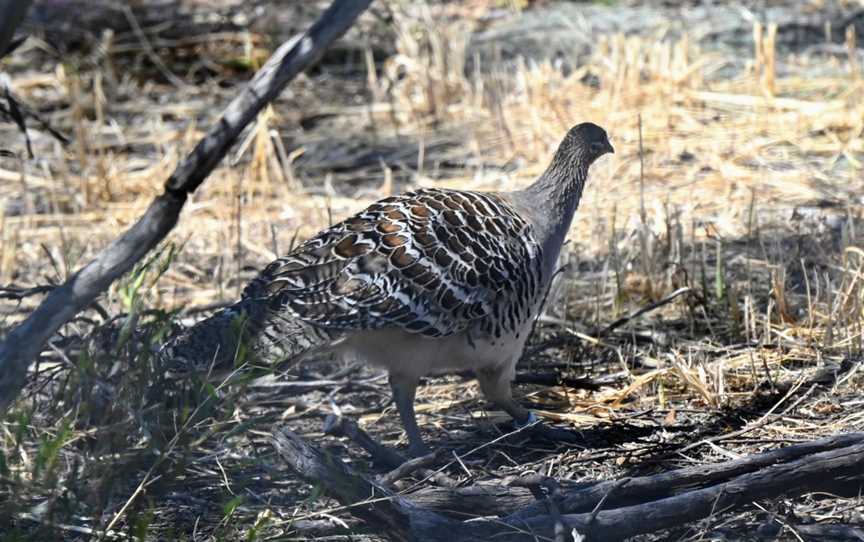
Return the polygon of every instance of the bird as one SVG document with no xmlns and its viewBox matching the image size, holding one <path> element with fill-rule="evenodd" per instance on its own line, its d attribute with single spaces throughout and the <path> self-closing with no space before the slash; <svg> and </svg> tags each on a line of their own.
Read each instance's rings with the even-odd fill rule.
<svg viewBox="0 0 864 542">
<path fill-rule="evenodd" d="M 208 371 L 219 366 L 232 365 L 241 349 L 269 362 L 284 362 L 323 352 L 387 369 L 393 397 L 413 457 L 430 452 L 420 433 L 414 410 L 415 393 L 422 376 L 473 371 L 486 398 L 512 417 L 518 427 L 538 422 L 537 416 L 514 400 L 511 389 L 515 369 L 556 270 L 557 261 L 587 181 L 590 166 L 603 155 L 615 152 L 604 129 L 587 121 L 569 129 L 543 173 L 525 189 L 503 192 L 426 188 L 379 200 L 360 212 L 318 233 L 265 267 L 244 289 L 239 302 L 192 326 L 163 346 L 159 357 L 170 361 L 173 374 Z"/>
</svg>

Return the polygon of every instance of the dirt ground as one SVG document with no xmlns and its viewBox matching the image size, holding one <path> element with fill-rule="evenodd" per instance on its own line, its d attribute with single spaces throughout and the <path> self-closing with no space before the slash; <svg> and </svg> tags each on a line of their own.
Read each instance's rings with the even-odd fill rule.
<svg viewBox="0 0 864 542">
<path fill-rule="evenodd" d="M 307 236 L 386 195 L 425 186 L 502 190 L 525 185 L 541 172 L 566 128 L 585 119 L 599 123 L 610 133 L 617 152 L 595 166 L 561 262 L 563 269 L 519 367 L 515 394 L 549 423 L 578 430 L 584 440 L 578 447 L 501 437 L 512 429 L 503 413 L 491 411 L 469 374 L 426 379 L 417 395 L 418 420 L 429 443 L 459 455 L 443 472 L 465 484 L 497 481 L 533 471 L 572 482 L 608 480 L 721 461 L 841 432 L 864 431 L 861 362 L 864 253 L 860 238 L 864 152 L 864 5 L 859 2 L 613 2 L 499 1 L 379 1 L 317 67 L 297 79 L 244 136 L 193 199 L 159 255 L 116 285 L 48 344 L 14 408 L 0 422 L 0 540 L 379 540 L 376 531 L 284 468 L 269 439 L 281 423 L 362 472 L 379 472 L 352 442 L 323 434 L 324 418 L 339 412 L 388 445 L 405 446 L 385 374 L 328 360 L 282 366 L 227 385 L 168 382 L 154 365 L 152 353 L 176 325 L 187 325 L 232 302 L 256 270 Z M 0 146 L 15 155 L 0 157 L 0 329 L 7 330 L 34 309 L 47 289 L 62 282 L 141 215 L 181 157 L 190 150 L 271 50 L 312 22 L 328 2 L 168 0 L 114 3 L 43 0 L 32 8 L 28 41 L 1 65 L 17 97 L 71 142 L 62 144 L 35 121 L 28 128 L 35 157 L 27 159 L 24 138 L 12 123 L 0 125 Z M 638 540 L 843 540 L 831 526 L 864 538 L 864 501 L 813 493 L 801 497 L 764 500 L 678 528 L 639 536 Z M 606 326 L 684 287 L 690 291 L 610 331 Z"/>
</svg>

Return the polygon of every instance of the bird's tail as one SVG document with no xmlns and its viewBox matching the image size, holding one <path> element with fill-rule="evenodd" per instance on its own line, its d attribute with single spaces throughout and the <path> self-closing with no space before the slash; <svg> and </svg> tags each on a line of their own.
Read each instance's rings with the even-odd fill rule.
<svg viewBox="0 0 864 542">
<path fill-rule="evenodd" d="M 160 348 L 158 356 L 164 370 L 175 377 L 190 374 L 223 374 L 249 362 L 265 365 L 274 365 L 295 358 L 324 346 L 335 339 L 331 333 L 279 311 L 273 310 L 268 299 L 246 298 L 233 305 L 222 310 L 174 336 Z"/>
</svg>

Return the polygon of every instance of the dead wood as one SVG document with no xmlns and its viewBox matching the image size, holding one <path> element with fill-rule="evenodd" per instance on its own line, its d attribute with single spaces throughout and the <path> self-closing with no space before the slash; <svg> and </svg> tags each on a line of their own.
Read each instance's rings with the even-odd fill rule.
<svg viewBox="0 0 864 542">
<path fill-rule="evenodd" d="M 335 437 L 345 437 L 350 439 L 370 454 L 374 463 L 382 468 L 395 469 L 405 463 L 406 458 L 396 451 L 376 441 L 355 423 L 341 416 L 330 415 L 325 419 L 324 428 L 324 433 Z"/>
<path fill-rule="evenodd" d="M 563 532 L 577 531 L 592 540 L 613 540 L 679 526 L 746 505 L 757 499 L 795 496 L 816 491 L 853 496 L 859 494 L 864 482 L 864 433 L 854 433 L 786 447 L 738 460 L 713 465 L 687 468 L 652 476 L 629 478 L 596 484 L 586 488 L 556 488 L 554 492 L 512 514 L 494 519 L 477 519 L 464 523 L 445 517 L 441 512 L 446 511 L 472 517 L 493 511 L 495 494 L 485 487 L 473 494 L 465 488 L 424 488 L 408 495 L 399 495 L 359 474 L 346 465 L 317 450 L 289 431 L 281 428 L 272 441 L 280 455 L 301 477 L 320 484 L 326 492 L 348 507 L 349 512 L 396 539 L 439 540 L 444 531 L 448 540 L 523 540 L 527 535 L 555 539 Z"/>
<path fill-rule="evenodd" d="M 755 500 L 800 495 L 816 491 L 825 491 L 840 495 L 855 496 L 864 486 L 864 443 L 860 442 L 854 445 L 807 456 L 792 462 L 770 466 L 703 489 L 687 491 L 675 496 L 632 506 L 601 511 L 597 513 L 567 514 L 562 517 L 568 526 L 582 533 L 599 537 L 593 539 L 614 540 L 679 526 L 746 505 Z M 526 528 L 547 530 L 540 516 L 535 516 L 526 522 Z"/>
<path fill-rule="evenodd" d="M 341 416 L 330 415 L 325 419 L 324 433 L 331 436 L 348 438 L 369 453 L 375 465 L 391 471 L 379 478 L 378 483 L 384 486 L 388 486 L 401 478 L 414 473 L 443 487 L 456 487 L 460 484 L 442 472 L 431 470 L 425 467 L 436 459 L 437 454 L 433 454 L 408 460 L 397 451 L 379 443 L 353 421 Z"/>
<path fill-rule="evenodd" d="M 388 472 L 378 477 L 377 482 L 387 487 L 391 487 L 398 481 L 420 471 L 425 470 L 441 458 L 438 453 L 433 452 L 426 455 L 407 460 L 400 465 Z"/>
<path fill-rule="evenodd" d="M 814 542 L 822 540 L 833 542 L 841 542 L 845 541 L 854 542 L 859 542 L 864 539 L 864 530 L 861 526 L 841 525 L 819 524 L 811 524 L 807 525 L 796 525 L 790 526 L 797 534 L 805 536 L 807 540 Z"/>
<path fill-rule="evenodd" d="M 412 502 L 427 509 L 434 510 L 446 515 L 454 513 L 464 518 L 464 511 L 468 509 L 473 516 L 505 516 L 516 513 L 525 508 L 534 504 L 536 500 L 529 489 L 525 487 L 511 486 L 504 485 L 499 482 L 482 481 L 472 485 L 454 488 L 429 486 L 410 494 Z"/>
<path fill-rule="evenodd" d="M 357 473 L 346 464 L 313 447 L 285 427 L 275 431 L 272 442 L 279 455 L 298 476 L 318 484 L 331 496 L 344 505 L 349 507 L 353 515 L 375 526 L 377 532 L 393 540 L 442 540 L 446 538 L 429 538 L 415 533 L 433 534 L 437 529 L 449 526 L 458 527 L 458 522 L 443 517 L 436 513 L 419 508 L 408 500 L 395 494 L 386 488 Z"/>
<path fill-rule="evenodd" d="M 846 448 L 851 445 L 864 442 L 864 435 L 855 434 L 841 435 L 766 452 L 745 458 L 711 465 L 699 465 L 650 476 L 614 480 L 565 488 L 560 505 L 563 512 L 573 514 L 592 511 L 602 501 L 605 508 L 621 507 L 673 496 L 697 487 L 701 487 L 726 480 L 780 463 L 801 459 L 816 453 Z M 456 488 L 428 487 L 414 493 L 410 497 L 418 505 L 437 511 L 458 510 L 469 510 L 479 515 L 509 516 L 510 521 L 519 521 L 545 512 L 546 503 L 535 501 L 530 492 L 522 487 L 498 485 L 486 482 Z"/>
<path fill-rule="evenodd" d="M 336 0 L 305 34 L 280 46 L 256 74 L 250 83 L 227 107 L 218 122 L 179 165 L 166 182 L 164 193 L 155 199 L 141 218 L 130 228 L 61 286 L 51 292 L 28 318 L 9 332 L 0 346 L 0 413 L 4 412 L 25 384 L 28 366 L 41 350 L 45 342 L 61 327 L 87 306 L 115 280 L 128 271 L 173 229 L 186 200 L 213 170 L 242 131 L 267 104 L 271 102 L 292 79 L 319 59 L 325 49 L 347 30 L 369 5 L 372 0 Z"/>
<path fill-rule="evenodd" d="M 602 482 L 587 488 L 567 494 L 562 503 L 562 511 L 569 514 L 591 511 L 605 496 L 609 495 L 605 503 L 606 507 L 623 506 L 671 496 L 693 488 L 722 482 L 778 464 L 794 461 L 820 453 L 864 443 L 864 433 L 850 433 L 786 447 L 739 459 L 711 465 L 701 465 L 679 469 L 654 475 L 627 479 L 627 483 L 622 485 L 617 481 Z M 535 505 L 519 513 L 516 517 L 529 517 L 542 511 L 542 505 Z"/>
<path fill-rule="evenodd" d="M 18 27 L 24 19 L 33 0 L 0 0 L 0 58 L 7 54 L 11 42 Z"/>
</svg>

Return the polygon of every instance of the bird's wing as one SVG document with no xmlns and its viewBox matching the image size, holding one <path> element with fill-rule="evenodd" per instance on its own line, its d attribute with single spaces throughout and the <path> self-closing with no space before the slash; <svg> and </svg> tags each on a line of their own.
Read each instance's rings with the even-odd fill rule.
<svg viewBox="0 0 864 542">
<path fill-rule="evenodd" d="M 540 284 L 540 250 L 530 226 L 502 196 L 488 193 L 427 189 L 379 201 L 360 213 L 318 234 L 285 256 L 271 263 L 247 288 L 243 297 L 264 297 L 273 300 L 274 309 L 323 328 L 349 330 L 395 328 L 429 336 L 441 336 L 461 332 L 482 320 L 486 331 L 499 335 L 527 318 Z"/>
</svg>

